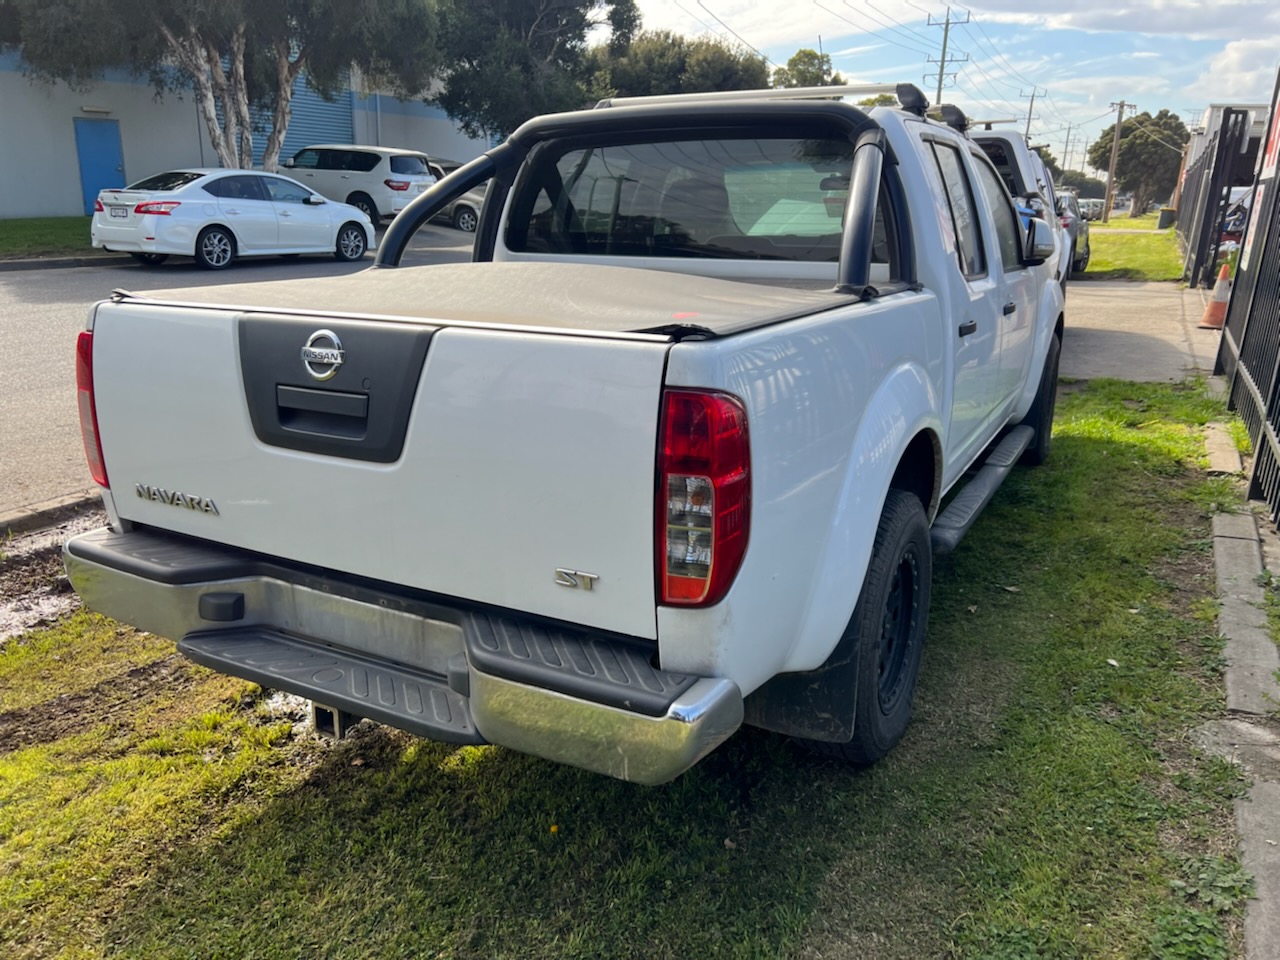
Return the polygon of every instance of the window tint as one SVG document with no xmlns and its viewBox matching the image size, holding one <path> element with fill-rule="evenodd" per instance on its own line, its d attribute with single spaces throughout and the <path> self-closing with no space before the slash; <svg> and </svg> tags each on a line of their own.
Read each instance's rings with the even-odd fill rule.
<svg viewBox="0 0 1280 960">
<path fill-rule="evenodd" d="M 206 174 L 195 172 L 183 172 L 179 171 L 157 174 L 139 181 L 126 188 L 130 190 L 155 191 L 172 191 L 202 178 Z"/>
<path fill-rule="evenodd" d="M 381 159 L 378 154 L 359 151 L 347 151 L 331 150 L 326 152 L 328 156 L 328 165 L 325 169 L 339 170 L 355 172 L 370 172 L 377 166 Z"/>
<path fill-rule="evenodd" d="M 312 149 L 308 149 L 299 152 L 293 158 L 293 165 L 296 168 L 309 169 L 317 169 L 320 165 L 320 151 Z"/>
<path fill-rule="evenodd" d="M 987 163 L 976 157 L 973 166 L 977 171 L 979 185 L 994 223 L 1003 266 L 1006 272 L 1022 267 L 1020 251 L 1020 221 L 1012 207 L 1011 200 L 1001 181 Z"/>
<path fill-rule="evenodd" d="M 266 200 L 266 194 L 261 185 L 261 178 L 253 175 L 234 175 L 221 177 L 213 180 L 204 186 L 206 192 L 223 199 L 256 200 Z"/>
<path fill-rule="evenodd" d="M 1015 195 L 1020 193 L 1012 163 L 1009 157 L 1004 144 L 997 141 L 985 141 L 978 144 L 994 165 L 1010 194 Z"/>
<path fill-rule="evenodd" d="M 272 200 L 276 202 L 302 203 L 311 196 L 311 192 L 300 185 L 280 178 L 271 177 L 262 178 Z"/>
<path fill-rule="evenodd" d="M 505 242 L 511 250 L 529 252 L 590 253 L 623 256 L 673 256 L 814 261 L 838 261 L 852 156 L 852 144 L 840 139 L 743 139 L 621 144 L 549 151 L 538 157 L 515 199 Z"/>
<path fill-rule="evenodd" d="M 933 142 L 932 147 L 941 174 L 956 235 L 957 251 L 962 272 L 968 278 L 978 277 L 987 272 L 972 190 L 958 150 L 954 146 Z"/>
<path fill-rule="evenodd" d="M 414 156 L 390 156 L 390 172 L 403 175 L 425 175 L 429 173 L 426 157 Z"/>
</svg>

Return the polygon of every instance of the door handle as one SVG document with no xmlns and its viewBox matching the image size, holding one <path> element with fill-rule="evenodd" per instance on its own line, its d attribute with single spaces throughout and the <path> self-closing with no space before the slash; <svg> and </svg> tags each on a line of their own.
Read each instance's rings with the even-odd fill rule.
<svg viewBox="0 0 1280 960">
<path fill-rule="evenodd" d="M 240 211 L 237 209 L 227 209 L 225 212 L 230 215 L 239 215 Z"/>
<path fill-rule="evenodd" d="M 976 332 L 977 328 L 977 324 L 975 320 L 971 320 L 959 325 L 958 332 L 960 337 L 965 337 Z"/>
<path fill-rule="evenodd" d="M 290 217 L 291 213 L 287 211 L 280 211 L 278 216 L 285 217 Z"/>
<path fill-rule="evenodd" d="M 1015 312 L 1016 308 L 1016 302 L 1009 302 L 1004 305 L 1003 310 L 1003 315 L 1007 316 Z"/>
</svg>

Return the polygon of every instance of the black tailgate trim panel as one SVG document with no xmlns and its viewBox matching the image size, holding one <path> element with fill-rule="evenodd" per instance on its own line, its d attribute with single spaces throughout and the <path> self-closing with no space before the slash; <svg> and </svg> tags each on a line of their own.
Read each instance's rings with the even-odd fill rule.
<svg viewBox="0 0 1280 960">
<path fill-rule="evenodd" d="M 438 327 L 367 320 L 318 320 L 314 318 L 273 316 L 249 313 L 237 318 L 240 363 L 248 412 L 257 438 L 267 445 L 305 452 L 385 464 L 399 459 L 405 442 L 408 422 L 430 342 Z M 315 379 L 302 360 L 302 349 L 312 335 L 324 329 L 338 337 L 344 357 L 328 380 Z M 313 364 L 324 373 L 325 365 Z"/>
</svg>

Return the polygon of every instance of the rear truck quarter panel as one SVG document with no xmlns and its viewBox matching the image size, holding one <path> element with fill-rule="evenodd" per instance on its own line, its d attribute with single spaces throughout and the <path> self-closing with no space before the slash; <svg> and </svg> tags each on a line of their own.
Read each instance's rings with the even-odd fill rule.
<svg viewBox="0 0 1280 960">
<path fill-rule="evenodd" d="M 653 546 L 654 454 L 666 344 L 447 328 L 433 335 L 412 401 L 404 447 L 394 462 L 370 462 L 270 446 L 257 438 L 246 403 L 237 327 L 244 315 L 226 311 L 105 303 L 98 308 L 94 330 L 99 425 L 118 517 L 286 559 L 643 638 L 656 638 Z M 136 495 L 136 484 L 213 501 L 216 514 Z M 555 581 L 557 567 L 596 574 L 593 590 L 569 590 Z M 326 327 L 329 321 L 296 321 L 303 331 Z M 306 386 L 309 379 L 298 359 L 296 384 Z"/>
<path fill-rule="evenodd" d="M 660 656 L 664 669 L 732 678 L 746 694 L 776 674 L 819 667 L 834 647 L 854 608 L 888 485 L 903 451 L 919 429 L 944 430 L 938 415 L 944 371 L 943 321 L 936 298 L 926 293 L 904 293 L 720 340 L 685 342 L 672 347 L 667 375 L 668 387 L 712 387 L 741 397 L 748 411 L 752 461 L 752 523 L 746 555 L 733 587 L 721 603 L 708 609 L 658 608 Z"/>
</svg>

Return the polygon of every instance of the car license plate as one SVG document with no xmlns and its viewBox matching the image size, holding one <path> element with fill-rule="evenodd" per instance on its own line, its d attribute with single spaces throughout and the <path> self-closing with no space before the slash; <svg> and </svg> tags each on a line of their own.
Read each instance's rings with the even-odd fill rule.
<svg viewBox="0 0 1280 960">
<path fill-rule="evenodd" d="M 112 206 L 110 209 L 110 216 L 113 218 L 118 218 L 123 219 L 128 217 L 128 208 L 123 206 Z"/>
</svg>

